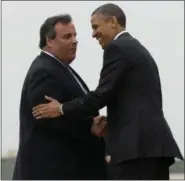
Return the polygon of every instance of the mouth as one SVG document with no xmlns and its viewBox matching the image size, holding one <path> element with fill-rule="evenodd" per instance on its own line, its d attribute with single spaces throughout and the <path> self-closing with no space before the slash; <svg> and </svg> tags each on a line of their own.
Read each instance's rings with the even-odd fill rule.
<svg viewBox="0 0 185 181">
<path fill-rule="evenodd" d="M 70 49 L 72 52 L 76 52 L 77 48 L 72 48 Z"/>
<path fill-rule="evenodd" d="M 100 45 L 103 46 L 104 44 L 102 37 L 98 37 L 96 38 Z"/>
<path fill-rule="evenodd" d="M 96 38 L 99 43 L 101 44 L 102 40 L 102 37 L 98 37 Z"/>
</svg>

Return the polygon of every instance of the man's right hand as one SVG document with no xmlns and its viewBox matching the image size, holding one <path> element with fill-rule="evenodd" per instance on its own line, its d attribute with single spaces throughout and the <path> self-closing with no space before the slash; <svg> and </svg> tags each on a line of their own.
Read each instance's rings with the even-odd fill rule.
<svg viewBox="0 0 185 181">
<path fill-rule="evenodd" d="M 98 116 L 93 118 L 93 123 L 91 127 L 91 133 L 96 136 L 101 137 L 102 137 L 106 134 L 106 130 L 107 124 L 106 117 L 104 116 Z"/>
</svg>

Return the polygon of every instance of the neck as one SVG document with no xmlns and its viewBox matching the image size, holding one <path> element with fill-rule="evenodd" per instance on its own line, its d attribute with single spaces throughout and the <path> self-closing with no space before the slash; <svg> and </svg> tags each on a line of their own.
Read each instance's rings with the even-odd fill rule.
<svg viewBox="0 0 185 181">
<path fill-rule="evenodd" d="M 54 53 L 50 50 L 52 49 L 50 49 L 46 47 L 47 48 L 43 48 L 42 51 L 44 51 L 50 54 L 56 58 L 61 61 L 59 57 Z"/>
<path fill-rule="evenodd" d="M 126 31 L 125 28 L 119 28 L 116 32 L 114 38 L 115 39 L 117 39 L 120 34 L 122 31 Z"/>
<path fill-rule="evenodd" d="M 43 48 L 42 49 L 42 50 L 51 54 L 54 55 L 50 49 L 46 47 L 45 47 Z"/>
<path fill-rule="evenodd" d="M 54 57 L 55 57 L 55 59 L 61 62 L 66 65 L 70 64 L 72 61 L 64 61 L 51 51 L 49 48 L 45 47 L 46 48 L 42 48 L 42 51 L 44 51 L 50 54 Z"/>
<path fill-rule="evenodd" d="M 122 31 L 126 31 L 126 29 L 122 27 L 119 27 L 115 36 L 122 32 Z"/>
</svg>

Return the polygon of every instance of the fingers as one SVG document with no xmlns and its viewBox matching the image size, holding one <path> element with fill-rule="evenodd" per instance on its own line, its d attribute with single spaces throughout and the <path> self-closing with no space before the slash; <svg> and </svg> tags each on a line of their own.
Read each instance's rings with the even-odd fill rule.
<svg viewBox="0 0 185 181">
<path fill-rule="evenodd" d="M 41 109 L 47 105 L 45 104 L 40 104 L 36 106 L 32 109 L 33 111 Z"/>
<path fill-rule="evenodd" d="M 44 104 L 42 104 L 38 105 L 33 108 L 32 111 L 33 116 L 37 119 L 49 118 L 53 118 L 61 116 L 61 111 L 60 113 L 59 109 L 61 105 L 58 101 L 50 97 L 46 96 L 44 97 L 51 102 Z"/>
<path fill-rule="evenodd" d="M 49 110 L 48 110 L 47 106 L 41 105 L 37 105 L 39 106 L 34 107 L 32 112 L 33 116 L 37 119 L 43 118 L 43 116 L 47 114 Z"/>
<path fill-rule="evenodd" d="M 100 119 L 93 119 L 96 124 L 99 124 L 100 123 Z"/>
<path fill-rule="evenodd" d="M 37 117 L 42 116 L 43 112 L 41 111 L 36 110 L 32 112 L 33 116 L 37 118 Z"/>
<path fill-rule="evenodd" d="M 52 98 L 46 95 L 45 94 L 45 99 L 51 102 L 51 101 L 55 101 L 56 100 Z"/>
<path fill-rule="evenodd" d="M 45 111 L 43 110 L 47 109 L 49 103 L 45 103 L 47 104 L 40 104 L 34 107 L 33 107 L 32 111 L 34 112 L 41 111 Z"/>
<path fill-rule="evenodd" d="M 94 123 L 91 128 L 91 133 L 96 136 L 99 137 L 104 137 L 105 136 L 107 131 L 106 132 L 107 128 L 107 122 L 105 120 L 101 121 L 97 124 L 96 125 L 97 120 L 94 120 Z"/>
<path fill-rule="evenodd" d="M 43 116 L 39 116 L 37 117 L 35 118 L 37 119 L 43 119 Z"/>
<path fill-rule="evenodd" d="M 105 128 L 102 133 L 101 136 L 104 137 L 107 135 L 107 129 Z"/>
<path fill-rule="evenodd" d="M 106 120 L 106 116 L 101 115 L 100 117 L 99 115 L 99 119 L 104 120 Z"/>
<path fill-rule="evenodd" d="M 48 114 L 48 111 L 36 111 L 38 112 L 33 112 L 33 116 L 37 119 L 50 118 L 52 118 L 52 116 Z"/>
<path fill-rule="evenodd" d="M 111 159 L 111 156 L 109 155 L 108 154 L 105 158 L 106 162 L 109 163 L 110 163 Z"/>
<path fill-rule="evenodd" d="M 106 116 L 99 115 L 99 116 L 94 117 L 93 119 L 96 124 L 98 124 L 102 121 L 106 120 Z"/>
<path fill-rule="evenodd" d="M 106 136 L 107 132 L 107 122 L 105 121 L 103 121 L 100 133 L 101 137 L 102 137 Z"/>
<path fill-rule="evenodd" d="M 41 112 L 42 110 L 42 112 L 47 110 L 47 106 L 48 108 L 47 104 L 43 105 L 45 104 L 41 104 L 37 106 L 36 106 L 31 110 L 34 112 Z"/>
<path fill-rule="evenodd" d="M 106 129 L 105 128 L 100 132 L 96 133 L 96 136 L 101 137 L 105 137 L 107 133 Z"/>
<path fill-rule="evenodd" d="M 101 119 L 105 119 L 106 117 L 107 116 L 100 115 L 98 116 L 97 116 L 94 118 Z"/>
<path fill-rule="evenodd" d="M 32 113 L 35 118 L 38 119 L 38 118 L 43 116 L 44 113 L 41 111 L 36 111 Z"/>
</svg>

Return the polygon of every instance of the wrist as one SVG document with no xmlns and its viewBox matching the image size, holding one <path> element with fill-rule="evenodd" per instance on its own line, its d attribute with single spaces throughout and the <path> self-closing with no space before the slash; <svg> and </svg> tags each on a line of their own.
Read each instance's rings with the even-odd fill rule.
<svg viewBox="0 0 185 181">
<path fill-rule="evenodd" d="M 60 111 L 61 115 L 64 115 L 63 108 L 63 104 L 60 104 L 59 109 L 59 113 Z"/>
</svg>

